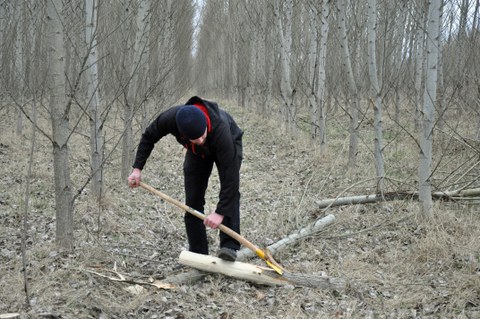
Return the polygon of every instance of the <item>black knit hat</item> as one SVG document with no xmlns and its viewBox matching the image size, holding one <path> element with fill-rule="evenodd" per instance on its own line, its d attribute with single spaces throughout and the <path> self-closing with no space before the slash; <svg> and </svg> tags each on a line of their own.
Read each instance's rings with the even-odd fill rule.
<svg viewBox="0 0 480 319">
<path fill-rule="evenodd" d="M 198 108 L 192 105 L 185 105 L 178 110 L 176 114 L 176 120 L 177 126 L 179 130 L 184 136 L 190 140 L 195 140 L 202 136 L 205 132 L 207 125 L 206 117 L 202 111 Z"/>
</svg>

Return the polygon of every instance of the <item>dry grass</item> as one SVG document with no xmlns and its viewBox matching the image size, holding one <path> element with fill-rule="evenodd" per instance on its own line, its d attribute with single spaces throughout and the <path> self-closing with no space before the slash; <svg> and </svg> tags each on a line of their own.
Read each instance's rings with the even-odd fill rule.
<svg viewBox="0 0 480 319">
<path fill-rule="evenodd" d="M 119 151 L 115 151 L 106 168 L 106 193 L 101 207 L 92 201 L 86 188 L 75 204 L 76 251 L 65 256 L 54 245 L 55 222 L 50 146 L 46 139 L 39 136 L 35 155 L 28 226 L 28 272 L 32 309 L 24 309 L 23 277 L 20 250 L 20 243 L 29 136 L 15 136 L 8 115 L 1 114 L 0 160 L 5 178 L 0 187 L 0 313 L 19 312 L 26 318 L 49 314 L 64 318 L 407 318 L 478 318 L 480 314 L 480 226 L 477 206 L 464 203 L 435 202 L 435 220 L 427 222 L 419 218 L 418 204 L 412 201 L 396 201 L 378 204 L 358 205 L 317 210 L 315 203 L 319 198 L 375 193 L 374 171 L 368 127 L 363 128 L 357 168 L 345 169 L 348 150 L 348 137 L 341 116 L 330 123 L 328 152 L 322 155 L 300 132 L 295 139 L 284 134 L 273 119 L 263 119 L 237 109 L 231 109 L 238 121 L 245 129 L 245 155 L 242 170 L 242 234 L 257 245 L 268 245 L 326 214 L 335 214 L 337 223 L 319 233 L 305 239 L 274 256 L 289 270 L 314 274 L 322 272 L 348 280 L 351 286 L 345 291 L 329 291 L 298 287 L 264 287 L 217 275 L 209 275 L 199 282 L 167 290 L 161 290 L 146 286 L 134 292 L 128 290 L 133 284 L 115 282 L 86 271 L 93 270 L 113 275 L 105 271 L 114 269 L 138 281 L 163 278 L 174 272 L 177 257 L 186 244 L 181 212 L 141 189 L 131 191 L 118 179 Z M 182 172 L 182 149 L 171 139 L 161 141 L 145 169 L 144 176 L 146 182 L 179 200 L 183 199 Z M 409 138 L 396 136 L 396 143 L 385 150 L 388 191 L 415 190 L 416 150 Z M 475 152 L 457 141 L 451 144 L 454 151 L 438 140 L 436 146 L 445 148 L 435 178 L 446 185 L 470 179 L 456 168 Z M 88 173 L 87 140 L 75 134 L 72 141 L 72 178 L 77 189 Z M 214 173 L 207 196 L 208 211 L 215 206 L 219 186 Z M 217 232 L 209 231 L 212 254 L 216 251 L 218 243 Z M 111 142 L 119 138 L 113 132 L 108 132 Z"/>
</svg>

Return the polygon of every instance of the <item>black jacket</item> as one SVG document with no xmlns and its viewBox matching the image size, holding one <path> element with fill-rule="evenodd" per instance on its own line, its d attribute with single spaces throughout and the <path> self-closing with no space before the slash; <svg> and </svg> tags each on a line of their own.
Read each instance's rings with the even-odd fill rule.
<svg viewBox="0 0 480 319">
<path fill-rule="evenodd" d="M 198 146 L 194 145 L 180 133 L 177 127 L 175 117 L 176 113 L 182 105 L 174 106 L 160 114 L 146 129 L 141 138 L 137 151 L 135 161 L 132 167 L 142 169 L 144 166 L 154 147 L 155 143 L 168 134 L 174 135 L 177 141 L 194 154 L 205 160 L 213 160 L 218 168 L 221 187 L 216 212 L 225 216 L 231 216 L 232 206 L 239 190 L 239 170 L 238 157 L 242 158 L 242 138 L 243 132 L 228 113 L 218 107 L 217 103 L 194 96 L 187 101 L 186 105 L 200 104 L 206 107 L 210 119 L 211 129 L 208 131 L 206 143 L 202 146 Z"/>
</svg>

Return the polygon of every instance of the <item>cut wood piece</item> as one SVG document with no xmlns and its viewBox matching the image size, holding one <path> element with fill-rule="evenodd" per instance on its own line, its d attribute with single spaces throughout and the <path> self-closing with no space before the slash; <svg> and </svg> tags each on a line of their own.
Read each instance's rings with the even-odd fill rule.
<svg viewBox="0 0 480 319">
<path fill-rule="evenodd" d="M 0 314 L 0 319 L 5 319 L 20 318 L 20 314 L 18 313 L 3 313 L 5 314 Z"/>
<path fill-rule="evenodd" d="M 182 251 L 179 257 L 179 263 L 198 269 L 209 272 L 220 273 L 227 276 L 249 281 L 260 284 L 272 286 L 289 284 L 289 282 L 280 276 L 273 276 L 276 272 L 268 268 L 258 266 L 241 262 L 229 262 L 213 256 L 194 253 L 187 251 Z"/>
</svg>

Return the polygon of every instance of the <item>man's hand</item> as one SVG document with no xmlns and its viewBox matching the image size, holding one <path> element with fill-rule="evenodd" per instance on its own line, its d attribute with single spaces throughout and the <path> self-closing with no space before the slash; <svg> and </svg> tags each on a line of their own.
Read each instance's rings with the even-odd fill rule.
<svg viewBox="0 0 480 319">
<path fill-rule="evenodd" d="M 135 188 L 139 186 L 140 185 L 141 177 L 141 170 L 137 168 L 134 168 L 132 172 L 128 178 L 128 184 L 130 188 Z"/>
<path fill-rule="evenodd" d="M 215 229 L 222 223 L 224 216 L 219 214 L 215 212 L 213 212 L 205 218 L 204 223 L 207 226 L 213 229 Z"/>
</svg>

